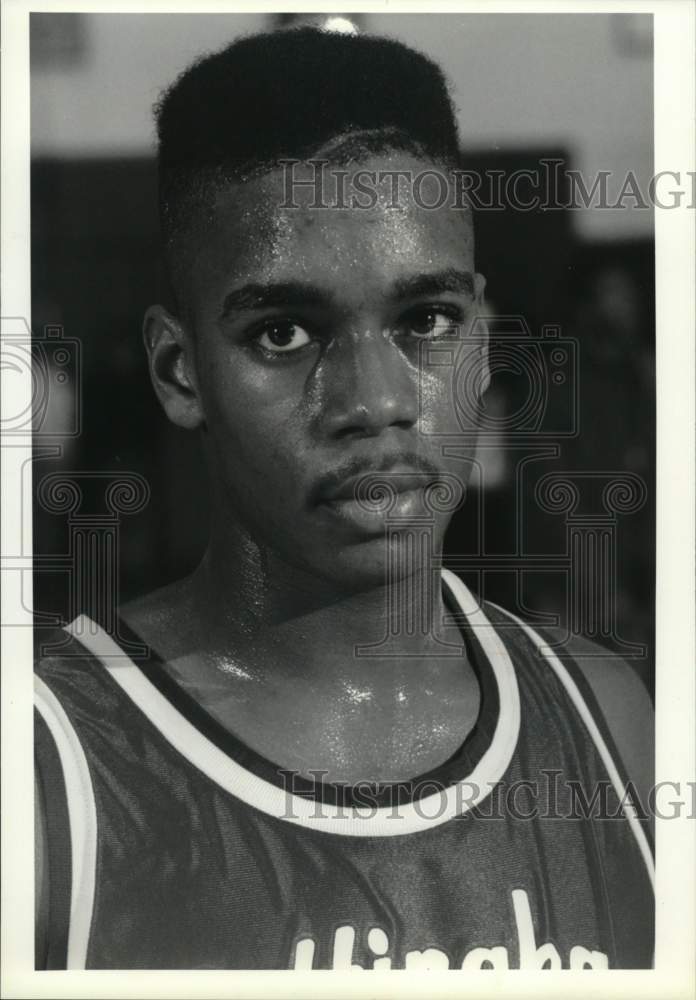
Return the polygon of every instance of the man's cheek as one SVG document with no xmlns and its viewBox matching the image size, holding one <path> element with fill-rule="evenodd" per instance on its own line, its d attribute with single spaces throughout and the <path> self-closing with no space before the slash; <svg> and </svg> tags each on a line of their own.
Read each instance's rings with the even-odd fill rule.
<svg viewBox="0 0 696 1000">
<path fill-rule="evenodd" d="M 452 367 L 443 365 L 441 369 L 423 368 L 420 373 L 418 388 L 419 418 L 419 429 L 421 434 L 427 437 L 437 437 L 443 435 L 451 435 L 460 432 L 461 427 L 454 402 L 453 383 L 454 372 Z"/>
</svg>

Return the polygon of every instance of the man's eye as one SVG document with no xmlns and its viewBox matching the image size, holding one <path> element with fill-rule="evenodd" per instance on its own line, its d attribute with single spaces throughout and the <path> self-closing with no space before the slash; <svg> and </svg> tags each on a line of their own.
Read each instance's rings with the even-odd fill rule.
<svg viewBox="0 0 696 1000">
<path fill-rule="evenodd" d="M 265 325 L 261 332 L 256 338 L 258 344 L 267 352 L 279 354 L 295 351 L 307 345 L 311 339 L 307 331 L 297 324 L 290 321 L 277 321 Z"/>
<path fill-rule="evenodd" d="M 403 319 L 399 325 L 402 332 L 423 338 L 436 337 L 456 333 L 459 318 L 446 311 L 432 307 L 410 311 Z"/>
</svg>

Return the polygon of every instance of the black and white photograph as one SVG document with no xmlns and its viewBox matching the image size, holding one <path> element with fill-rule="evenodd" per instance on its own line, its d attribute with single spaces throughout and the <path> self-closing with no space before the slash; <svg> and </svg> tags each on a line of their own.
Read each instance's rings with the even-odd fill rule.
<svg viewBox="0 0 696 1000">
<path fill-rule="evenodd" d="M 678 102 L 693 93 L 693 10 L 688 3 L 417 6 L 368 3 L 303 12 L 286 5 L 34 5 L 11 0 L 5 74 L 19 86 L 3 106 L 3 296 L 2 325 L 3 592 L 4 710 L 17 740 L 5 739 L 5 932 L 14 996 L 98 995 L 251 996 L 238 973 L 285 972 L 257 996 L 296 990 L 303 974 L 330 971 L 344 992 L 373 996 L 516 995 L 515 970 L 540 974 L 538 995 L 576 996 L 575 971 L 596 995 L 687 997 L 694 988 L 693 471 L 693 229 L 696 200 L 693 112 Z"/>
</svg>

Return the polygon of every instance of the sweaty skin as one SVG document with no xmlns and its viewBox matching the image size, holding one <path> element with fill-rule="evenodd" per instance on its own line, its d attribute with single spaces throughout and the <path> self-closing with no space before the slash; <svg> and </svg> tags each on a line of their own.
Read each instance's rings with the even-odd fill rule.
<svg viewBox="0 0 696 1000">
<path fill-rule="evenodd" d="M 189 578 L 125 606 L 122 616 L 160 655 L 179 682 L 240 739 L 278 765 L 299 770 L 326 769 L 331 781 L 397 780 L 422 774 L 452 756 L 476 720 L 479 702 L 478 684 L 465 656 L 443 656 L 443 643 L 463 647 L 457 629 L 443 627 L 442 597 L 422 550 L 399 530 L 387 541 L 384 511 L 371 512 L 353 497 L 361 476 L 378 474 L 396 487 L 390 512 L 412 525 L 424 515 L 430 517 L 432 554 L 439 555 L 453 508 L 433 511 L 425 490 L 447 474 L 464 496 L 474 454 L 478 398 L 457 412 L 452 398 L 453 368 L 478 372 L 471 384 L 486 388 L 486 343 L 475 320 L 482 315 L 483 278 L 474 271 L 472 220 L 462 209 L 418 207 L 405 185 L 395 207 L 392 187 L 385 183 L 373 208 L 312 208 L 313 191 L 299 188 L 290 207 L 281 170 L 225 187 L 192 238 L 185 310 L 177 318 L 158 305 L 147 312 L 144 330 L 153 383 L 170 420 L 201 432 L 211 481 L 212 517 L 210 544 L 201 565 Z M 385 635 L 387 616 L 396 622 L 408 616 L 432 625 L 409 630 L 387 657 L 357 657 L 356 646 L 378 643 Z M 403 154 L 372 156 L 345 169 L 422 171 L 434 165 Z M 448 434 L 459 444 L 458 458 L 443 458 L 441 445 Z M 431 204 L 438 196 L 424 184 L 421 198 Z M 450 362 L 443 364 L 441 347 L 448 347 Z"/>
</svg>

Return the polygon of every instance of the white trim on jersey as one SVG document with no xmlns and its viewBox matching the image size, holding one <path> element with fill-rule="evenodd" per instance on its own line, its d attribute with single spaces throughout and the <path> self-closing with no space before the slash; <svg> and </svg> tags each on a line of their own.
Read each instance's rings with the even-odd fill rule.
<svg viewBox="0 0 696 1000">
<path fill-rule="evenodd" d="M 443 569 L 442 577 L 475 633 L 490 663 L 498 688 L 500 710 L 493 738 L 477 765 L 465 780 L 409 803 L 364 808 L 332 805 L 308 800 L 274 785 L 246 769 L 225 753 L 188 721 L 123 652 L 110 636 L 84 615 L 77 618 L 65 628 L 99 660 L 114 680 L 174 748 L 194 766 L 232 795 L 271 816 L 324 832 L 348 836 L 397 836 L 419 832 L 444 823 L 474 807 L 488 796 L 507 768 L 516 747 L 520 728 L 520 702 L 515 671 L 505 646 L 473 596 L 459 578 Z"/>
<path fill-rule="evenodd" d="M 51 734 L 56 745 L 65 784 L 70 833 L 72 875 L 71 880 L 70 915 L 66 969 L 71 970 L 85 969 L 94 902 L 97 847 L 97 813 L 89 767 L 78 737 L 60 703 L 50 689 L 39 677 L 35 677 L 35 703 Z"/>
<path fill-rule="evenodd" d="M 589 708 L 575 682 L 562 661 L 553 652 L 546 641 L 519 617 L 491 602 L 489 603 L 513 620 L 528 636 L 546 659 L 562 684 L 589 732 L 611 780 L 622 807 L 623 812 L 635 837 L 654 890 L 655 868 L 652 853 L 646 837 L 639 821 L 636 809 L 621 778 L 612 756 Z"/>
</svg>

